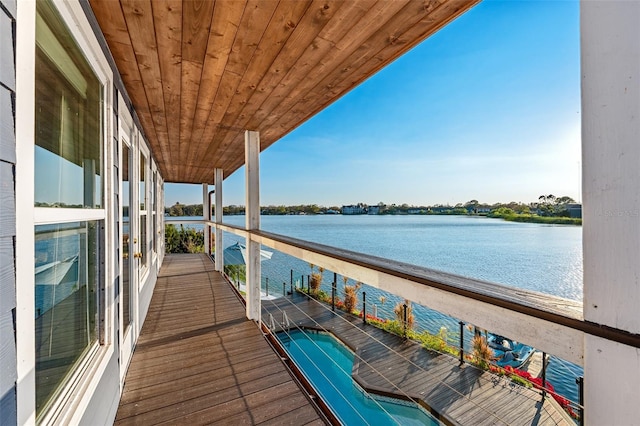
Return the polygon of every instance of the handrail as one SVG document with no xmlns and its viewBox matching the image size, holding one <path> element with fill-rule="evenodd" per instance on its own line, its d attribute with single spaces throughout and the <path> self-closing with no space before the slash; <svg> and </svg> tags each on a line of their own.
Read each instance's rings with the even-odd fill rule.
<svg viewBox="0 0 640 426">
<path fill-rule="evenodd" d="M 414 301 L 444 313 L 499 333 L 518 337 L 521 341 L 581 365 L 583 361 L 584 333 L 640 349 L 640 336 L 612 327 L 584 320 L 582 313 L 583 305 L 579 302 L 528 290 L 518 289 L 365 254 L 259 230 L 250 231 L 238 226 L 210 221 L 201 222 L 252 240 L 298 258 Z"/>
<path fill-rule="evenodd" d="M 275 330 L 275 321 L 273 316 L 270 312 L 269 315 L 269 326 L 271 330 Z"/>
<path fill-rule="evenodd" d="M 528 290 L 519 289 L 439 271 L 342 249 L 262 231 L 251 231 L 252 236 L 269 239 L 352 263 L 385 273 L 412 280 L 423 285 L 441 289 L 454 294 L 488 302 L 507 309 L 556 323 L 588 334 L 634 347 L 640 348 L 640 335 L 589 321 L 585 321 L 582 316 L 582 303 L 555 296 Z"/>
<path fill-rule="evenodd" d="M 165 216 L 164 220 L 164 224 L 168 225 L 169 224 L 175 225 L 178 224 L 209 224 L 213 226 L 211 222 L 208 221 L 198 217 L 198 219 L 168 219 Z"/>
<path fill-rule="evenodd" d="M 290 322 L 286 312 L 284 310 L 282 313 L 282 319 L 283 329 L 286 324 L 286 330 L 289 331 L 290 327 Z"/>
</svg>

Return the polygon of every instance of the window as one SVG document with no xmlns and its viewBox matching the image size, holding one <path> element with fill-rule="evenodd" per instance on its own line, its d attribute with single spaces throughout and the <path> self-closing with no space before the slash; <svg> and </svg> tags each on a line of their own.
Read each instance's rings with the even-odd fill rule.
<svg viewBox="0 0 640 426">
<path fill-rule="evenodd" d="M 47 217 L 47 224 L 35 222 L 35 355 L 36 415 L 39 422 L 60 406 L 56 402 L 69 396 L 67 390 L 99 346 L 101 334 L 99 317 L 105 313 L 98 296 L 104 283 L 104 246 L 103 173 L 105 169 L 103 149 L 104 83 L 97 76 L 58 13 L 53 1 L 36 1 L 35 92 L 35 184 L 34 191 L 36 211 L 46 211 L 38 217 Z"/>
<path fill-rule="evenodd" d="M 49 2 L 38 2 L 36 28 L 36 95 L 35 206 L 85 208 L 101 208 L 102 201 L 102 86 Z"/>
<path fill-rule="evenodd" d="M 140 159 L 140 179 L 139 188 L 140 210 L 140 248 L 141 254 L 140 263 L 143 268 L 147 266 L 148 249 L 147 222 L 147 209 L 148 205 L 147 196 L 147 163 L 146 158 L 141 152 Z"/>
<path fill-rule="evenodd" d="M 39 414 L 53 398 L 69 377 L 74 368 L 98 339 L 97 320 L 97 297 L 100 272 L 99 267 L 102 257 L 99 241 L 101 221 L 85 222 L 35 226 L 35 290 L 36 386 L 36 409 Z"/>
<path fill-rule="evenodd" d="M 157 226 L 157 211 L 158 207 L 157 198 L 157 188 L 158 182 L 157 177 L 157 173 L 154 169 L 153 176 L 153 181 L 151 191 L 152 203 L 152 249 L 154 254 L 158 253 L 157 252 L 157 241 L 158 237 Z"/>
<path fill-rule="evenodd" d="M 130 219 L 129 215 L 130 197 L 130 176 L 129 172 L 130 156 L 130 149 L 126 143 L 122 140 L 122 192 L 121 196 L 122 204 L 123 226 L 123 236 L 122 240 L 123 248 L 123 254 L 122 297 L 123 322 L 125 331 L 131 322 L 131 311 L 130 266 Z"/>
</svg>

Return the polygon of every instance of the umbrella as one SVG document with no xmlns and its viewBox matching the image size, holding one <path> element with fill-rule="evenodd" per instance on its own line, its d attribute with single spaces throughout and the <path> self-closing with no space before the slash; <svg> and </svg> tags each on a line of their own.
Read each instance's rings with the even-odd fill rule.
<svg viewBox="0 0 640 426">
<path fill-rule="evenodd" d="M 246 265 L 246 247 L 242 244 L 236 242 L 236 243 L 224 249 L 223 256 L 225 265 Z M 260 249 L 260 261 L 268 260 L 271 259 L 273 253 L 265 250 Z"/>
</svg>

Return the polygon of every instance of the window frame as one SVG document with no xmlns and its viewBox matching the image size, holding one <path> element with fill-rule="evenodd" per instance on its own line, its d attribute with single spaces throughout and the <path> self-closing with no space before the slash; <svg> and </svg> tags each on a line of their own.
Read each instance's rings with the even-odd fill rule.
<svg viewBox="0 0 640 426">
<path fill-rule="evenodd" d="M 151 213 L 152 217 L 151 232 L 151 253 L 152 265 L 157 265 L 158 251 L 159 246 L 158 235 L 159 226 L 158 223 L 158 201 L 159 197 L 158 190 L 158 183 L 159 175 L 155 161 L 152 161 L 151 168 L 151 200 Z"/>
<path fill-rule="evenodd" d="M 142 177 L 138 175 L 137 188 L 138 186 L 138 197 L 137 201 L 138 209 L 138 235 L 140 247 L 141 257 L 138 268 L 139 278 L 139 291 L 143 288 L 148 280 L 149 276 L 150 266 L 152 262 L 150 244 L 150 235 L 149 231 L 150 225 L 149 221 L 151 206 L 149 206 L 150 200 L 150 174 L 152 158 L 150 152 L 142 135 L 139 131 L 136 131 L 138 135 L 137 160 L 137 169 L 140 174 L 140 161 L 143 157 L 145 161 L 144 168 L 144 194 L 140 194 L 140 186 L 143 181 Z M 144 198 L 144 209 L 141 208 L 141 202 Z M 142 222 L 143 217 L 145 218 L 144 223 L 144 233 Z M 142 249 L 142 244 L 144 244 L 144 252 Z"/>
<path fill-rule="evenodd" d="M 35 371 L 35 356 L 27 358 L 18 365 L 19 380 L 18 399 L 19 423 L 78 423 L 92 397 L 92 392 L 85 392 L 79 399 L 77 393 L 79 388 L 96 389 L 113 355 L 114 327 L 112 304 L 107 302 L 113 297 L 114 264 L 113 259 L 115 248 L 112 233 L 114 217 L 112 213 L 113 194 L 112 167 L 114 162 L 112 146 L 113 120 L 111 112 L 113 101 L 113 73 L 81 5 L 77 3 L 50 1 L 54 10 L 65 25 L 68 36 L 72 38 L 101 85 L 101 177 L 101 209 L 34 207 L 35 145 L 35 96 L 16 105 L 16 116 L 23 116 L 21 123 L 16 123 L 17 135 L 34 142 L 16 152 L 21 165 L 17 174 L 25 182 L 31 182 L 32 191 L 17 191 L 16 208 L 24 212 L 25 219 L 16 224 L 19 230 L 31 233 L 16 249 L 17 255 L 27 259 L 16 262 L 16 273 L 24 283 L 17 292 L 17 300 L 21 310 L 16 322 L 18 332 L 19 348 L 32 348 L 26 353 L 33 353 L 35 306 L 35 269 L 33 258 L 25 255 L 28 249 L 34 253 L 35 226 L 61 223 L 98 221 L 101 227 L 98 231 L 103 264 L 99 268 L 97 280 L 97 340 L 90 345 L 44 411 L 36 419 L 35 402 L 35 374 L 24 374 L 29 371 Z M 23 20 L 28 23 L 19 31 L 18 40 L 24 35 L 22 47 L 31 46 L 16 57 L 16 68 L 35 63 L 35 23 L 37 14 L 35 2 L 19 2 Z M 35 87 L 34 73 L 26 72 L 19 86 L 26 89 Z M 27 210 L 33 213 L 29 219 Z M 23 90 L 35 94 L 34 90 Z"/>
</svg>

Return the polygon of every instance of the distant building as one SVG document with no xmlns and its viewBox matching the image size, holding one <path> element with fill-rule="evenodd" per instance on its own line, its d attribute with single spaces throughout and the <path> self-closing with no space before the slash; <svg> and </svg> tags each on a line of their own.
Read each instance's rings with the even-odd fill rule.
<svg viewBox="0 0 640 426">
<path fill-rule="evenodd" d="M 449 206 L 435 206 L 437 207 L 432 207 L 428 208 L 428 212 L 435 213 L 433 214 L 443 213 L 449 211 L 453 209 L 453 207 Z"/>
<path fill-rule="evenodd" d="M 582 218 L 582 205 L 578 203 L 573 203 L 571 204 L 566 204 L 566 208 L 571 218 Z"/>
<path fill-rule="evenodd" d="M 379 215 L 380 213 L 380 207 L 378 206 L 369 206 L 367 209 L 367 214 L 370 215 Z"/>
<path fill-rule="evenodd" d="M 350 205 L 346 206 L 342 206 L 342 207 L 341 211 L 343 215 L 357 215 L 364 214 L 366 213 L 365 206 L 361 205 Z"/>
</svg>

